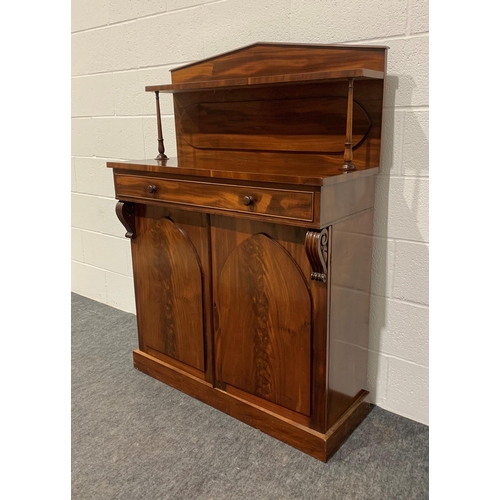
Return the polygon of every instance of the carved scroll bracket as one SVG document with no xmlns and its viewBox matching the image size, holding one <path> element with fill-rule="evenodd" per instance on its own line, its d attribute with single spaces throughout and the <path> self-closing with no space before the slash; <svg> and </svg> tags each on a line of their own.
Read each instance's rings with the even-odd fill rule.
<svg viewBox="0 0 500 500">
<path fill-rule="evenodd" d="M 306 233 L 305 246 L 306 253 L 312 269 L 311 275 L 311 279 L 319 281 L 326 282 L 327 278 L 328 246 L 328 231 L 326 228 L 320 231 L 315 231 L 311 230 Z"/>
<path fill-rule="evenodd" d="M 127 231 L 125 236 L 132 239 L 136 237 L 135 228 L 135 207 L 134 203 L 118 201 L 116 205 L 116 213 L 120 221 L 123 225 Z"/>
</svg>

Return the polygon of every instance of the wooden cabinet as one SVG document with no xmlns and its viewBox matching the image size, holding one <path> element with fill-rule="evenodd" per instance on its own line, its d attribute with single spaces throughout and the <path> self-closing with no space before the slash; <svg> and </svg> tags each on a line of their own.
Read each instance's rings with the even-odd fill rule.
<svg viewBox="0 0 500 500">
<path fill-rule="evenodd" d="M 138 369 L 325 462 L 369 412 L 366 387 L 374 186 L 380 152 L 386 49 L 382 47 L 276 44 L 260 43 L 173 70 L 171 84 L 145 87 L 156 96 L 159 150 L 158 159 L 107 163 L 114 173 L 117 213 L 131 239 L 139 341 L 139 347 L 134 353 L 134 365 Z M 163 149 L 159 94 L 173 92 L 178 158 L 167 159 Z"/>
</svg>

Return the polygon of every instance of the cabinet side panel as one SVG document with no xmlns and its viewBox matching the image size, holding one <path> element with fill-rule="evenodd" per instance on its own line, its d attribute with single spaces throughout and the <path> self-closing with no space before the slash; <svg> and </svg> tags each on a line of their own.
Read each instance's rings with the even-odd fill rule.
<svg viewBox="0 0 500 500">
<path fill-rule="evenodd" d="M 205 371 L 203 296 L 203 279 L 200 262 L 196 250 L 185 231 L 158 209 L 145 207 L 146 216 L 136 218 L 137 233 L 133 252 L 138 324 L 141 349 L 166 355 L 201 371 Z M 195 218 L 196 213 L 190 217 Z"/>
<path fill-rule="evenodd" d="M 331 426 L 353 402 L 360 391 L 366 390 L 367 378 L 370 291 L 373 221 L 373 208 L 343 220 L 332 227 L 331 267 L 330 327 L 329 364 L 328 426 Z"/>
</svg>

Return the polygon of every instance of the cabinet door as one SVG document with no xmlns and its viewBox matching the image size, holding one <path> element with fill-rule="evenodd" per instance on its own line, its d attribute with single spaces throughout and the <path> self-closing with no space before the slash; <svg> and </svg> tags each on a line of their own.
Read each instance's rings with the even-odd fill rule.
<svg viewBox="0 0 500 500">
<path fill-rule="evenodd" d="M 209 231 L 206 216 L 202 214 L 176 211 L 168 211 L 160 207 L 139 206 L 136 221 L 136 237 L 133 241 L 133 261 L 140 349 L 150 354 L 173 364 L 177 361 L 201 372 L 205 371 L 204 338 L 204 279 L 199 252 L 208 252 Z"/>
<path fill-rule="evenodd" d="M 311 299 L 305 278 L 293 255 L 301 259 L 304 253 L 303 244 L 303 231 L 296 228 L 213 216 L 212 223 L 214 294 L 215 299 L 216 379 L 219 386 L 242 397 L 250 395 L 305 415 L 310 415 L 311 355 Z"/>
</svg>

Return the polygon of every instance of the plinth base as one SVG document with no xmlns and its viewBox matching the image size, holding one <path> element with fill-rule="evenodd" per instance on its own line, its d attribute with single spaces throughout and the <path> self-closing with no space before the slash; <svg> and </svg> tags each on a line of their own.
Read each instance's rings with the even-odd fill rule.
<svg viewBox="0 0 500 500">
<path fill-rule="evenodd" d="M 242 399 L 212 386 L 211 384 L 138 350 L 133 351 L 134 367 L 146 374 L 215 408 L 299 450 L 325 462 L 336 452 L 354 430 L 370 412 L 370 404 L 365 401 L 368 391 L 361 391 L 353 403 L 326 433 L 321 433 Z"/>
</svg>

